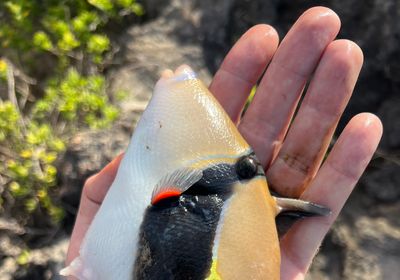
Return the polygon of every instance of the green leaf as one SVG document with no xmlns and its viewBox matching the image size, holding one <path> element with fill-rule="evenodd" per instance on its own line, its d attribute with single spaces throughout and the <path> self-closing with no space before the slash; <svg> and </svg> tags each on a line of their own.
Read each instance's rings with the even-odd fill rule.
<svg viewBox="0 0 400 280">
<path fill-rule="evenodd" d="M 71 31 L 67 31 L 62 34 L 62 38 L 59 40 L 57 44 L 61 51 L 68 52 L 76 48 L 80 45 L 80 42 L 79 42 Z"/>
<path fill-rule="evenodd" d="M 49 146 L 57 152 L 61 152 L 64 151 L 66 147 L 65 146 L 64 142 L 60 139 L 53 139 L 49 144 Z"/>
<path fill-rule="evenodd" d="M 124 8 L 128 8 L 133 4 L 134 0 L 118 0 L 116 1 L 118 5 Z"/>
<path fill-rule="evenodd" d="M 18 182 L 14 181 L 10 183 L 9 188 L 11 192 L 12 195 L 16 197 L 20 197 L 25 196 L 30 192 L 28 188 L 25 188 L 21 186 Z"/>
<path fill-rule="evenodd" d="M 72 20 L 72 24 L 74 31 L 78 32 L 79 33 L 88 33 L 97 29 L 97 27 L 100 23 L 100 19 L 98 15 L 94 12 L 86 11 L 84 11 L 81 13 Z"/>
<path fill-rule="evenodd" d="M 42 50 L 51 51 L 49 50 L 53 49 L 53 45 L 50 39 L 46 33 L 42 31 L 39 31 L 35 33 L 33 37 L 33 44 L 38 48 Z"/>
<path fill-rule="evenodd" d="M 4 60 L 0 59 L 0 78 L 4 80 L 8 79 L 7 78 L 7 64 Z"/>
<path fill-rule="evenodd" d="M 135 4 L 132 4 L 131 8 L 132 12 L 138 16 L 140 16 L 144 15 L 145 12 L 144 11 L 143 6 L 138 3 L 133 3 Z"/>
<path fill-rule="evenodd" d="M 118 90 L 115 94 L 115 99 L 120 102 L 126 99 L 128 99 L 126 98 L 130 95 L 129 94 L 126 90 Z"/>
<path fill-rule="evenodd" d="M 54 223 L 58 224 L 64 218 L 65 214 L 64 210 L 62 208 L 54 206 L 53 206 L 49 208 L 49 213 Z"/>
<path fill-rule="evenodd" d="M 67 22 L 66 22 L 62 19 L 57 18 L 49 16 L 44 18 L 43 22 L 47 29 L 58 38 L 62 38 L 65 33 L 71 32 Z"/>
<path fill-rule="evenodd" d="M 21 4 L 19 3 L 14 3 L 17 1 L 7 1 L 5 4 L 9 11 L 13 16 L 13 18 L 17 21 L 22 21 L 24 17 L 23 12 L 23 8 Z"/>
<path fill-rule="evenodd" d="M 21 179 L 28 177 L 29 173 L 29 169 L 23 165 L 17 163 L 13 166 L 9 165 L 8 168 L 13 174 L 19 178 L 23 178 Z M 16 190 L 21 187 L 19 185 L 17 182 L 14 182 L 11 184 Z M 14 183 L 16 184 L 13 184 Z"/>
<path fill-rule="evenodd" d="M 88 0 L 89 3 L 99 9 L 103 11 L 111 11 L 113 9 L 113 5 L 111 1 L 109 0 Z"/>
<path fill-rule="evenodd" d="M 107 121 L 111 122 L 115 120 L 118 117 L 119 113 L 117 109 L 113 106 L 107 106 L 104 110 L 104 114 Z"/>
<path fill-rule="evenodd" d="M 27 250 L 23 250 L 20 255 L 16 258 L 18 264 L 21 265 L 25 265 L 29 263 L 30 256 L 30 252 Z"/>
<path fill-rule="evenodd" d="M 21 151 L 20 154 L 21 157 L 27 159 L 31 158 L 33 154 L 31 149 L 25 149 Z"/>
<path fill-rule="evenodd" d="M 52 177 L 56 177 L 55 176 L 57 173 L 57 169 L 55 167 L 51 165 L 47 165 L 45 168 L 44 173 L 45 171 L 46 176 Z"/>
<path fill-rule="evenodd" d="M 105 36 L 103 35 L 99 35 L 95 34 L 90 37 L 87 44 L 87 49 L 89 53 L 101 54 L 102 53 L 106 51 L 110 48 L 110 43 L 109 39 Z"/>
<path fill-rule="evenodd" d="M 31 213 L 36 210 L 36 209 L 38 205 L 38 203 L 37 199 L 33 198 L 32 198 L 25 200 L 25 207 L 28 212 Z"/>
<path fill-rule="evenodd" d="M 21 118 L 19 113 L 18 111 L 13 104 L 9 101 L 4 102 L 0 99 L 0 142 L 5 140 L 9 137 L 18 137 L 20 132 L 19 126 L 19 122 Z"/>
</svg>

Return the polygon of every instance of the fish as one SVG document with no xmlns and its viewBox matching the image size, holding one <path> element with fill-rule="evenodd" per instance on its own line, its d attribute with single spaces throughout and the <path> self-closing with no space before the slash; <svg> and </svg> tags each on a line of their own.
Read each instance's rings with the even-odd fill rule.
<svg viewBox="0 0 400 280">
<path fill-rule="evenodd" d="M 189 66 L 183 65 L 174 70 L 165 70 L 156 84 L 151 100 L 141 117 L 119 167 L 114 181 L 83 240 L 79 254 L 60 274 L 66 276 L 73 276 L 82 280 L 97 279 L 102 280 L 115 279 L 119 280 L 138 279 L 205 279 L 209 280 L 232 279 L 280 279 L 280 249 L 275 217 L 284 213 L 292 214 L 298 217 L 329 214 L 329 209 L 313 203 L 271 195 L 263 168 L 253 150 L 240 133 L 220 104 Z"/>
</svg>

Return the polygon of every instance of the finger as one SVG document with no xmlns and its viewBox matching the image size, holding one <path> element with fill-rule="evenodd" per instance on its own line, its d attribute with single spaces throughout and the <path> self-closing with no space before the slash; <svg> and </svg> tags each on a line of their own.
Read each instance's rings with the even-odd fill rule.
<svg viewBox="0 0 400 280">
<path fill-rule="evenodd" d="M 306 189 L 301 198 L 308 201 L 312 201 L 328 207 L 332 210 L 332 214 L 326 217 L 316 217 L 303 220 L 295 224 L 283 238 L 281 241 L 282 261 L 281 265 L 282 279 L 298 279 L 298 277 L 305 274 L 322 240 L 338 215 L 348 197 L 365 169 L 377 147 L 382 134 L 382 126 L 380 120 L 374 115 L 367 113 L 363 113 L 358 115 L 351 120 L 341 135 L 324 164 L 309 188 Z"/>
<path fill-rule="evenodd" d="M 124 154 L 120 154 L 104 168 L 98 173 L 90 177 L 86 182 L 83 188 L 80 205 L 75 224 L 71 237 L 66 262 L 68 264 L 78 255 L 81 242 L 94 217 L 98 210 L 107 192 L 115 178 L 120 162 Z"/>
<path fill-rule="evenodd" d="M 210 86 L 210 90 L 214 95 L 234 122 L 238 121 L 244 105 L 251 90 L 261 76 L 263 72 L 273 55 L 278 45 L 278 36 L 275 30 L 270 25 L 261 24 L 253 27 L 246 32 L 238 41 L 227 55 L 220 68 L 215 75 L 213 80 Z"/>
<path fill-rule="evenodd" d="M 95 175 L 90 177 L 86 182 L 83 189 L 83 194 L 87 196 L 87 198 L 97 204 L 101 204 L 104 198 L 116 176 L 119 165 L 123 157 L 124 153 L 121 153 L 103 168 L 99 173 Z"/>
<path fill-rule="evenodd" d="M 268 170 L 267 175 L 270 186 L 279 193 L 285 196 L 299 197 L 304 189 L 315 175 L 325 154 L 338 122 L 350 98 L 357 80 L 363 61 L 362 50 L 354 43 L 347 40 L 338 40 L 331 43 L 327 48 L 317 68 L 304 99 L 278 154 Z"/>
<path fill-rule="evenodd" d="M 296 22 L 282 42 L 258 87 L 256 95 L 240 124 L 240 129 L 242 133 L 252 146 L 262 164 L 267 168 L 279 149 L 306 81 L 314 70 L 325 48 L 336 36 L 340 27 L 340 21 L 337 15 L 328 8 L 318 7 L 306 11 Z"/>
</svg>

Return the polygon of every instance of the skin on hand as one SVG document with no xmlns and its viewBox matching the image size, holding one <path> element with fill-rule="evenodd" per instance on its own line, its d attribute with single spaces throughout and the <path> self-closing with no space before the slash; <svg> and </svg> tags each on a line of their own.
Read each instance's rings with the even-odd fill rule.
<svg viewBox="0 0 400 280">
<path fill-rule="evenodd" d="M 295 23 L 278 47 L 279 38 L 276 32 L 270 25 L 256 25 L 241 37 L 228 54 L 213 79 L 210 89 L 239 128 L 242 134 L 253 148 L 265 168 L 270 187 L 279 193 L 286 196 L 297 197 L 329 207 L 332 211 L 331 216 L 309 218 L 296 223 L 281 240 L 281 279 L 304 279 L 307 270 L 322 241 L 366 167 L 376 149 L 382 134 L 382 126 L 380 120 L 373 114 L 363 113 L 356 116 L 349 122 L 323 164 L 321 164 L 336 127 L 352 93 L 363 62 L 362 50 L 354 42 L 347 40 L 334 40 L 340 29 L 340 20 L 334 12 L 324 7 L 316 7 L 306 11 Z M 83 189 L 80 206 L 67 257 L 67 263 L 77 256 L 81 242 L 103 199 L 115 177 L 122 155 L 120 155 L 97 174 L 88 179 Z M 261 80 L 254 99 L 244 116 L 240 118 L 243 108 L 251 89 L 261 77 Z M 293 117 L 302 94 L 304 98 L 294 118 Z M 310 81 L 307 92 L 303 93 L 304 85 Z M 268 64 L 265 76 L 261 76 Z"/>
</svg>

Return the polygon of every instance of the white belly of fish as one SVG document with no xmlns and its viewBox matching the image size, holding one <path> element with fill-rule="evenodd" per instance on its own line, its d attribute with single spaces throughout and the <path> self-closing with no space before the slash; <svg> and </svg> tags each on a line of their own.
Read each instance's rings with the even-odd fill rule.
<svg viewBox="0 0 400 280">
<path fill-rule="evenodd" d="M 85 237 L 80 250 L 80 256 L 73 261 L 70 266 L 62 271 L 62 275 L 73 275 L 79 279 L 107 279 L 124 280 L 133 279 L 133 271 L 136 255 L 140 228 L 145 211 L 150 204 L 153 188 L 163 176 L 180 168 L 189 166 L 194 164 L 205 155 L 210 158 L 219 156 L 222 150 L 225 154 L 230 153 L 237 155 L 245 152 L 244 141 L 235 129 L 229 129 L 229 118 L 197 78 L 190 68 L 184 68 L 172 77 L 161 79 L 156 86 L 152 100 L 140 120 L 128 149 L 121 163 L 115 180 L 112 185 L 92 223 Z"/>
<path fill-rule="evenodd" d="M 149 177 L 146 184 L 143 176 L 148 172 L 141 173 L 141 169 L 145 166 L 138 165 L 129 158 L 131 147 L 126 154 L 119 168 L 117 176 L 93 221 L 85 237 L 80 250 L 80 255 L 71 266 L 71 273 L 79 279 L 105 279 L 117 279 L 125 280 L 133 278 L 133 267 L 135 260 L 137 248 L 138 233 L 146 207 L 150 204 L 150 200 L 152 191 L 152 181 Z"/>
<path fill-rule="evenodd" d="M 141 218 L 134 213 L 144 212 L 134 202 L 132 195 L 127 192 L 122 186 L 121 180 L 115 181 L 115 192 L 108 196 L 101 207 L 86 236 L 80 251 L 80 255 L 78 262 L 80 266 L 77 270 L 76 276 L 80 279 L 132 279 L 133 274 L 132 270 L 135 254 L 134 254 L 137 241 L 137 228 L 141 222 Z"/>
</svg>

